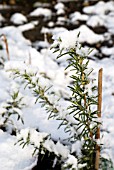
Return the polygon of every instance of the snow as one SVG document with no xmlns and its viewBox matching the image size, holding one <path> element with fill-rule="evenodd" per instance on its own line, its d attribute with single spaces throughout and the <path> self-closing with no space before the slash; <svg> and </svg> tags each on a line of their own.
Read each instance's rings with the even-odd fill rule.
<svg viewBox="0 0 114 170">
<path fill-rule="evenodd" d="M 81 150 L 83 142 L 79 141 L 76 141 L 76 142 L 72 144 L 72 148 L 71 152 L 74 153 L 72 152 L 76 152 L 76 153 L 80 158 L 81 154 Z"/>
<path fill-rule="evenodd" d="M 53 27 L 54 26 L 54 22 L 50 21 L 48 24 L 49 27 Z"/>
<path fill-rule="evenodd" d="M 114 32 L 114 11 L 111 15 L 111 12 L 110 15 L 106 17 L 105 22 L 105 26 L 108 28 L 109 32 L 113 34 Z"/>
<path fill-rule="evenodd" d="M 114 16 L 114 4 L 113 2 L 112 7 L 113 10 L 109 10 L 110 11 L 109 14 L 110 15 L 108 15 L 104 13 L 98 13 L 94 15 L 93 14 L 91 15 L 90 16 L 87 21 L 87 25 L 93 27 L 103 26 L 107 28 L 110 34 L 111 32 L 113 35 L 114 31 L 113 32 L 114 28 L 114 23 L 113 22 L 114 18 L 113 20 Z M 98 6 L 100 9 L 99 10 L 103 7 Z M 75 19 L 75 18 L 76 17 L 72 18 Z M 108 9 L 106 10 L 108 11 Z M 106 7 L 107 9 L 107 6 Z"/>
<path fill-rule="evenodd" d="M 67 23 L 68 19 L 65 17 L 59 16 L 57 19 L 57 20 L 56 24 L 59 25 L 65 25 L 63 24 Z"/>
<path fill-rule="evenodd" d="M 64 11 L 65 7 L 64 4 L 60 2 L 61 3 L 57 3 L 54 7 L 56 10 L 57 15 L 65 14 L 65 9 Z"/>
<path fill-rule="evenodd" d="M 100 26 L 104 26 L 104 24 L 105 26 L 104 21 L 101 16 L 95 15 L 96 16 L 92 16 L 88 19 L 87 24 L 89 26 L 95 27 Z"/>
<path fill-rule="evenodd" d="M 106 48 L 108 47 L 102 47 L 101 49 L 103 54 L 110 56 L 110 55 L 114 55 L 114 47 Z"/>
<path fill-rule="evenodd" d="M 41 132 L 37 132 L 36 130 L 27 128 L 28 129 L 22 129 L 18 136 L 17 135 L 18 140 L 23 140 L 26 144 L 26 142 L 29 137 L 30 143 L 30 144 L 34 145 L 36 148 L 37 146 L 37 152 L 39 152 L 38 150 L 40 147 L 40 146 L 42 142 L 42 147 L 43 147 L 49 151 L 52 152 L 56 153 L 55 154 L 55 155 L 63 157 L 61 158 L 63 159 L 67 159 L 67 158 L 69 154 L 69 150 L 67 146 L 65 146 L 58 141 L 56 144 L 50 139 L 49 134 Z"/>
<path fill-rule="evenodd" d="M 13 47 L 15 47 L 14 43 L 15 44 L 16 43 L 21 46 L 22 44 L 22 47 L 25 43 L 25 45 L 29 45 L 32 43 L 30 41 L 24 38 L 20 30 L 19 31 L 16 27 L 12 26 L 7 26 L 9 27 L 5 27 L 1 29 L 0 30 L 0 35 L 5 34 L 5 36 L 6 36 L 8 40 L 8 45 L 9 43 L 13 44 Z M 11 51 L 13 51 L 12 49 Z M 10 46 L 9 47 L 10 49 Z"/>
<path fill-rule="evenodd" d="M 47 48 L 51 45 L 46 41 L 35 41 L 37 42 L 33 43 L 34 47 L 36 47 L 36 49 L 39 47 L 43 48 Z"/>
<path fill-rule="evenodd" d="M 112 1 L 107 2 L 99 1 L 96 5 L 85 7 L 83 9 L 84 13 L 89 14 L 106 14 L 107 11 L 114 11 L 114 2 Z"/>
<path fill-rule="evenodd" d="M 19 30 L 23 32 L 24 31 L 30 30 L 35 28 L 35 24 L 36 26 L 38 24 L 38 20 L 37 22 L 33 22 L 29 23 L 19 26 L 18 25 Z"/>
<path fill-rule="evenodd" d="M 50 7 L 50 3 L 40 2 L 35 2 L 33 5 L 33 7 L 37 8 L 38 7 Z"/>
<path fill-rule="evenodd" d="M 31 11 L 30 16 L 39 16 L 43 15 L 43 16 L 47 17 L 51 18 L 50 17 L 52 14 L 51 10 L 50 10 L 46 8 L 39 8 L 35 9 L 32 13 Z"/>
<path fill-rule="evenodd" d="M 104 36 L 102 35 L 100 35 L 96 34 L 85 25 L 83 25 L 78 28 L 72 31 L 68 31 L 68 30 L 64 32 L 64 35 L 62 32 L 54 35 L 53 38 L 55 40 L 56 40 L 54 45 L 56 45 L 56 43 L 60 45 L 60 49 L 66 49 L 75 48 L 76 46 L 77 41 L 81 42 L 80 43 L 84 42 L 88 42 L 89 44 L 93 44 L 97 42 L 102 42 L 104 40 Z M 60 37 L 61 40 L 58 43 L 58 41 Z M 78 36 L 79 32 L 80 34 L 79 39 Z"/>
<path fill-rule="evenodd" d="M 42 27 L 41 32 L 42 33 L 49 33 L 53 35 L 59 33 L 60 32 L 62 32 L 68 29 L 65 28 L 63 27 L 56 27 L 52 29 L 49 29 L 45 27 Z"/>
<path fill-rule="evenodd" d="M 64 9 L 60 9 L 58 10 L 57 11 L 57 15 L 61 15 L 66 13 L 65 12 Z"/>
<path fill-rule="evenodd" d="M 31 107 L 26 110 L 25 108 L 23 111 L 24 127 L 26 128 L 28 127 L 37 128 L 40 130 L 38 131 L 45 132 L 51 134 L 51 137 L 56 140 L 60 140 L 59 139 L 63 140 L 67 138 L 69 136 L 64 133 L 64 127 L 61 127 L 59 130 L 58 127 L 60 123 L 59 121 L 53 120 L 48 120 L 48 116 L 45 112 L 44 109 L 39 108 L 35 108 L 32 105 Z M 41 107 L 39 106 L 37 105 L 37 107 Z M 29 113 L 31 113 L 32 111 L 32 114 Z M 34 108 L 34 110 L 32 109 Z M 28 115 L 29 114 L 29 117 Z"/>
<path fill-rule="evenodd" d="M 6 113 L 6 109 L 4 108 L 0 108 L 0 114 L 4 113 L 5 111 Z"/>
<path fill-rule="evenodd" d="M 22 14 L 20 13 L 16 13 L 12 15 L 10 19 L 12 23 L 13 22 L 15 24 L 20 25 L 18 24 L 22 24 L 26 22 L 27 22 L 27 18 Z"/>
<path fill-rule="evenodd" d="M 95 43 L 104 41 L 104 36 L 100 34 L 100 35 L 97 34 L 93 32 L 90 28 L 85 25 L 81 25 L 77 30 L 76 28 L 77 33 L 80 32 L 79 41 L 80 43 L 85 42 L 89 43 L 90 44 L 94 44 Z"/>
<path fill-rule="evenodd" d="M 61 3 L 57 3 L 55 6 L 56 11 L 57 10 L 66 8 L 65 7 L 64 4 L 60 2 Z"/>
<path fill-rule="evenodd" d="M 36 129 L 25 128 L 27 129 L 22 129 L 18 135 L 17 134 L 17 138 L 18 140 L 23 139 L 24 142 L 26 142 L 28 138 L 28 134 L 30 138 L 30 142 L 36 146 L 38 149 L 40 147 L 40 143 L 44 141 L 43 140 L 49 135 L 46 133 L 40 133 L 35 130 Z"/>
<path fill-rule="evenodd" d="M 107 2 L 99 1 L 96 5 L 85 7 L 83 8 L 83 12 L 90 15 L 89 19 L 88 17 L 87 25 L 90 26 L 94 27 L 99 26 L 105 26 L 108 30 L 109 32 L 113 34 L 114 33 L 113 29 L 114 31 L 113 17 L 114 19 L 114 2 L 112 1 Z"/>
<path fill-rule="evenodd" d="M 35 82 L 39 76 L 39 83 L 43 86 L 54 86 L 50 89 L 57 94 L 57 97 L 51 95 L 50 99 L 60 112 L 58 116 L 67 118 L 69 122 L 74 122 L 73 116 L 68 116 L 66 109 L 69 105 L 69 101 L 63 100 L 70 97 L 70 91 L 67 87 L 71 81 L 69 77 L 71 74 L 69 70 L 64 71 L 67 64 L 66 59 L 68 59 L 68 55 L 61 58 L 56 61 L 57 53 L 52 54 L 49 43 L 43 41 L 39 41 L 33 44 L 36 48 L 41 46 L 43 49 L 39 53 L 32 45 L 32 43 L 23 36 L 23 32 L 34 28 L 38 24 L 37 20 L 19 26 L 11 26 L 0 28 L 0 35 L 5 34 L 7 38 L 10 56 L 10 61 L 7 61 L 7 56 L 4 42 L 0 38 L 0 43 L 3 47 L 3 50 L 0 50 L 0 56 L 3 56 L 5 60 L 4 63 L 5 67 L 0 69 L 0 115 L 7 110 L 5 108 L 8 100 L 11 102 L 10 95 L 14 91 L 20 91 L 20 96 L 24 96 L 23 100 L 26 106 L 20 109 L 14 108 L 14 110 L 20 114 L 24 121 L 24 126 L 20 121 L 16 121 L 15 117 L 11 117 L 13 122 L 15 120 L 15 126 L 19 132 L 17 136 L 13 136 L 9 134 L 11 131 L 4 132 L 0 129 L 0 169 L 9 170 L 31 170 L 36 164 L 37 160 L 36 156 L 32 157 L 33 147 L 28 146 L 23 149 L 18 145 L 14 145 L 20 137 L 24 137 L 25 142 L 29 132 L 31 133 L 31 142 L 38 146 L 39 146 L 38 141 L 42 141 L 47 134 L 51 134 L 51 138 L 58 142 L 56 144 L 49 139 L 43 144 L 48 150 L 52 151 L 54 150 L 56 154 L 61 154 L 64 158 L 69 157 L 65 164 L 69 163 L 78 168 L 77 159 L 71 155 L 69 155 L 69 149 L 61 143 L 68 143 L 64 141 L 70 136 L 64 132 L 64 126 L 58 129 L 61 122 L 62 121 L 53 119 L 48 120 L 49 114 L 42 108 L 40 103 L 34 104 L 36 100 L 29 88 L 24 89 L 25 85 L 23 81 L 19 79 L 12 79 L 7 71 L 10 69 L 19 69 L 22 75 L 26 70 L 28 74 L 33 74 L 32 80 Z M 84 7 L 83 12 L 87 14 L 82 14 L 77 11 L 68 16 L 72 23 L 78 20 L 84 21 L 89 26 L 83 25 L 73 30 L 68 30 L 63 27 L 54 27 L 54 22 L 50 21 L 47 25 L 51 28 L 43 27 L 40 33 L 48 33 L 54 35 L 54 39 L 57 41 L 60 36 L 62 42 L 60 42 L 60 49 L 64 48 L 67 49 L 76 47 L 76 41 L 92 45 L 106 40 L 106 34 L 95 34 L 88 26 L 94 27 L 99 26 L 104 26 L 108 29 L 107 40 L 110 40 L 111 35 L 114 33 L 114 1 L 107 2 L 99 1 L 96 5 L 89 7 Z M 95 49 L 91 54 L 92 59 L 89 64 L 89 69 L 93 68 L 92 78 L 97 78 L 99 69 L 103 67 L 103 93 L 102 116 L 102 120 L 103 124 L 101 128 L 104 130 L 101 134 L 102 138 L 98 143 L 103 143 L 102 157 L 111 158 L 114 164 L 114 125 L 113 121 L 114 117 L 114 72 L 113 74 L 114 66 L 114 47 L 108 47 L 104 46 L 99 50 L 110 58 L 98 59 L 93 56 L 99 52 Z M 38 16 L 42 15 L 49 18 L 52 14 L 51 9 L 42 8 L 38 8 L 31 12 L 29 16 Z M 23 24 L 28 20 L 14 13 L 11 20 L 16 24 Z M 77 153 L 80 157 L 80 151 L 82 143 L 78 141 L 71 145 L 71 151 Z M 64 10 L 64 5 L 59 3 L 55 7 L 58 12 L 60 9 Z M 76 52 L 81 54 L 87 52 L 87 46 Z M 65 22 L 65 17 L 58 17 L 58 21 Z M 11 129 L 11 125 L 9 123 L 6 130 Z M 58 106 L 56 102 L 58 98 L 63 98 L 58 102 Z M 76 37 L 80 31 L 79 39 Z M 0 126 L 2 123 L 2 119 L 0 119 Z M 31 63 L 28 61 L 31 57 Z M 109 11 L 109 15 L 107 15 L 107 11 Z M 35 129 L 39 129 L 38 133 Z M 4 6 L 5 9 L 8 6 Z M 43 78 L 47 76 L 47 79 Z"/>
<path fill-rule="evenodd" d="M 55 145 L 54 142 L 51 141 L 51 140 L 47 140 L 45 141 L 43 146 L 46 148 L 47 148 L 47 150 L 51 151 L 49 152 L 54 152 L 58 157 L 59 155 L 62 156 L 63 159 L 66 159 L 68 157 L 69 153 L 69 149 L 58 141 Z"/>
<path fill-rule="evenodd" d="M 69 154 L 68 161 L 67 159 L 66 164 L 71 165 L 73 165 L 72 168 L 78 170 L 77 164 L 77 160 L 74 156 L 70 155 Z"/>
<path fill-rule="evenodd" d="M 9 170 L 9 169 L 14 170 L 28 170 L 34 167 L 36 164 L 37 159 L 34 157 L 32 157 L 33 148 L 29 147 L 27 147 L 23 149 L 18 145 L 14 145 L 17 141 L 16 137 L 9 135 L 1 130 L 0 131 L 0 169 Z"/>
<path fill-rule="evenodd" d="M 59 17 L 56 19 L 60 22 L 65 22 L 66 20 L 66 18 L 64 17 Z"/>
<path fill-rule="evenodd" d="M 71 14 L 70 14 L 69 18 L 70 17 L 72 23 L 73 23 L 78 20 L 81 21 L 87 21 L 89 17 L 87 16 L 89 15 L 81 14 L 82 13 L 75 11 L 77 12 L 75 12 Z"/>
<path fill-rule="evenodd" d="M 4 89 L 0 89 L 0 95 L 1 93 L 0 97 L 0 101 L 6 100 L 8 98 L 8 94 L 7 93 Z"/>
<path fill-rule="evenodd" d="M 68 146 L 64 146 L 58 141 L 56 145 L 56 148 L 58 152 L 63 158 L 67 158 L 69 153 L 69 151 L 67 147 Z"/>
<path fill-rule="evenodd" d="M 65 49 L 75 48 L 77 40 L 78 40 L 77 36 L 77 32 L 75 30 L 73 31 L 66 31 L 63 33 L 61 33 L 58 35 L 53 36 L 54 41 L 55 40 L 58 40 L 60 38 L 61 39 L 59 43 L 60 45 L 60 50 Z"/>
</svg>

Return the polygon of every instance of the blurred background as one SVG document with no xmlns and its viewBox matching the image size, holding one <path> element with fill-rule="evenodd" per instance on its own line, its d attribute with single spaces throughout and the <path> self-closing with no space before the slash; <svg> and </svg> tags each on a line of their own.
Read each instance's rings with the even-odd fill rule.
<svg viewBox="0 0 114 170">
<path fill-rule="evenodd" d="M 114 1 L 108 0 L 98 1 L 100 0 L 0 0 L 0 17 L 1 15 L 0 24 L 0 28 L 12 25 L 16 27 L 24 25 L 24 28 L 21 27 L 24 37 L 30 40 L 35 48 L 40 51 L 40 50 L 48 45 L 46 43 L 41 45 L 40 41 L 44 41 L 44 39 L 47 39 L 48 43 L 52 43 L 52 35 L 55 31 L 56 28 L 59 28 L 59 31 L 64 28 L 70 30 L 76 29 L 81 27 L 86 25 L 88 30 L 92 31 L 94 37 L 95 36 L 96 41 L 91 42 L 85 39 L 82 43 L 83 46 L 95 47 L 96 51 L 94 56 L 100 59 L 112 56 L 109 52 L 107 53 L 104 47 L 113 47 L 114 43 Z M 83 27 L 83 32 L 87 33 L 87 29 Z M 28 23 L 30 27 L 26 28 Z M 23 14 L 21 15 L 14 15 L 16 14 Z M 22 21 L 17 22 L 21 19 Z M 33 24 L 33 27 L 30 25 Z"/>
</svg>

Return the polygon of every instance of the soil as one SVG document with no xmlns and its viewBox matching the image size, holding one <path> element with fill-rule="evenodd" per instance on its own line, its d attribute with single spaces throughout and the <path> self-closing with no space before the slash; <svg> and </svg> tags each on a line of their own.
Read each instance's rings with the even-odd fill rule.
<svg viewBox="0 0 114 170">
<path fill-rule="evenodd" d="M 45 36 L 40 33 L 42 27 L 44 26 L 48 27 L 47 24 L 50 21 L 48 20 L 44 20 L 44 18 L 42 17 L 31 17 L 28 15 L 32 10 L 33 12 L 34 6 L 34 2 L 36 2 L 36 0 L 25 0 L 21 1 L 17 0 L 17 2 L 15 5 L 11 5 L 11 8 L 7 9 L 0 9 L 0 13 L 6 18 L 6 22 L 3 22 L 1 26 L 2 27 L 10 25 L 12 25 L 12 22 L 11 24 L 10 19 L 11 15 L 17 12 L 19 12 L 23 14 L 27 17 L 28 21 L 29 22 L 35 20 L 35 21 L 39 21 L 39 23 L 34 29 L 26 31 L 23 34 L 25 37 L 33 42 L 37 41 L 38 40 L 43 40 Z M 92 5 L 99 1 L 98 0 L 90 1 L 85 1 L 85 3 L 84 4 L 84 0 L 75 0 L 71 2 L 64 2 L 66 8 L 66 12 L 65 17 L 68 18 L 69 14 L 74 12 L 75 11 L 80 11 L 82 14 L 83 12 L 82 10 L 84 6 Z M 75 24 L 67 23 L 60 25 L 55 24 L 55 26 L 59 27 L 61 26 L 66 28 L 70 30 L 72 30 L 79 27 L 80 25 L 85 24 L 84 20 L 83 22 L 80 21 Z M 96 27 L 92 30 L 96 33 L 99 34 L 107 32 L 107 31 L 106 27 Z M 53 7 L 53 3 L 55 3 L 55 1 L 49 0 L 42 0 L 41 2 L 46 2 L 50 3 L 50 8 L 51 8 L 53 12 L 55 12 Z M 54 22 L 58 21 L 57 20 L 57 16 L 53 15 L 51 19 L 50 20 Z M 5 3 L 9 4 L 10 1 L 5 1 Z M 114 40 L 112 37 L 112 41 Z M 2 3 L 4 2 L 3 0 Z M 106 1 L 108 0 L 104 0 Z M 37 1 L 39 2 L 41 1 Z M 16 26 L 15 24 L 14 26 Z"/>
</svg>

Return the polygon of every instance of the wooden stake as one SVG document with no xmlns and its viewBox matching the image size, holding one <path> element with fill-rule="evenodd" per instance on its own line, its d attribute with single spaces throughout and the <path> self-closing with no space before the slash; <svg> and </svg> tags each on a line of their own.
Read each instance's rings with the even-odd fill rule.
<svg viewBox="0 0 114 170">
<path fill-rule="evenodd" d="M 101 118 L 101 114 L 102 100 L 102 74 L 103 70 L 102 67 L 99 71 L 98 76 L 98 117 Z M 98 170 L 99 168 L 100 153 L 100 147 L 97 143 L 96 146 L 96 153 L 95 166 L 95 170 Z M 97 140 L 100 139 L 100 127 L 98 127 L 96 134 L 96 138 Z"/>
</svg>

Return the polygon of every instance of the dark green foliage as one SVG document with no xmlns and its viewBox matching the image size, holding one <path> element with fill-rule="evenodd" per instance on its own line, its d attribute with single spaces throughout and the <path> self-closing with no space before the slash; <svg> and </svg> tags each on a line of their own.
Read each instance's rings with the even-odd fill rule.
<svg viewBox="0 0 114 170">
<path fill-rule="evenodd" d="M 100 170 L 114 170 L 113 164 L 111 160 L 109 158 L 109 160 L 105 158 L 101 158 L 100 165 Z"/>
<path fill-rule="evenodd" d="M 75 121 L 74 123 L 70 122 L 67 116 L 63 118 L 59 116 L 59 111 L 49 99 L 48 97 L 51 93 L 49 91 L 50 88 L 42 87 L 39 82 L 39 78 L 36 78 L 36 81 L 32 82 L 32 78 L 36 76 L 36 73 L 30 74 L 32 73 L 27 73 L 27 69 L 22 73 L 19 72 L 19 70 L 11 70 L 14 72 L 15 76 L 20 77 L 25 81 L 26 86 L 28 86 L 33 92 L 36 97 L 36 103 L 39 99 L 39 103 L 40 102 L 42 107 L 44 107 L 49 114 L 49 118 L 54 118 L 58 119 L 62 121 L 59 127 L 63 126 L 64 125 L 66 134 L 68 131 L 70 135 L 69 140 L 70 142 L 74 142 L 78 140 L 82 141 L 83 142 L 82 151 L 82 156 L 83 157 L 79 158 L 79 163 L 84 164 L 86 162 L 87 166 L 83 168 L 88 170 L 94 169 L 95 153 L 96 142 L 95 141 L 95 135 L 98 127 L 100 123 L 97 120 L 97 95 L 95 95 L 95 90 L 97 89 L 93 84 L 90 90 L 91 91 L 90 95 L 88 91 L 88 86 L 91 81 L 93 81 L 94 80 L 90 80 L 89 75 L 91 74 L 92 70 L 88 71 L 88 65 L 89 61 L 86 56 L 81 55 L 83 56 L 77 54 L 75 50 L 76 49 L 70 49 L 69 51 L 64 53 L 63 49 L 62 51 L 61 49 L 59 56 L 56 58 L 59 58 L 67 54 L 69 55 L 68 63 L 69 63 L 66 69 L 71 67 L 71 73 L 73 70 L 73 74 L 71 75 L 71 79 L 73 83 L 69 87 L 72 93 L 72 95 L 70 99 L 71 105 L 66 109 L 69 113 L 69 115 L 72 115 Z M 92 106 L 96 105 L 96 109 L 92 110 Z M 58 52 L 59 49 L 54 50 Z M 73 135 L 72 133 L 72 129 L 75 129 L 73 130 Z"/>
<path fill-rule="evenodd" d="M 88 71 L 88 65 L 89 61 L 86 55 L 79 55 L 76 51 L 76 49 L 66 49 L 64 52 L 64 49 L 60 50 L 59 47 L 59 43 L 58 44 L 55 48 L 54 52 L 59 51 L 59 54 L 57 58 L 59 58 L 63 56 L 68 54 L 69 55 L 68 64 L 67 68 L 71 68 L 71 73 L 73 70 L 73 74 L 71 76 L 72 82 L 73 82 L 71 86 L 69 86 L 69 87 L 72 92 L 71 105 L 68 109 L 70 111 L 69 114 L 72 114 L 76 121 L 76 123 L 71 125 L 74 127 L 75 131 L 73 138 L 75 142 L 77 140 L 83 141 L 82 153 L 82 157 L 79 160 L 80 163 L 85 163 L 88 165 L 87 166 L 81 169 L 88 170 L 94 170 L 95 162 L 95 152 L 96 148 L 95 135 L 98 127 L 100 123 L 97 119 L 98 118 L 97 113 L 98 113 L 97 108 L 97 95 L 95 95 L 95 92 L 97 88 L 96 86 L 92 85 L 91 89 L 88 89 L 88 86 L 92 80 L 89 77 L 93 70 Z M 96 105 L 96 109 L 92 110 L 92 106 Z M 88 91 L 92 91 L 90 95 Z M 58 40 L 58 42 L 61 42 L 61 40 Z M 90 52 L 89 50 L 88 55 Z M 80 48 L 81 50 L 81 45 Z"/>
<path fill-rule="evenodd" d="M 32 80 L 32 78 L 36 76 L 36 73 L 27 73 L 26 69 L 22 75 L 19 71 L 20 70 L 10 70 L 14 73 L 15 77 L 20 77 L 24 80 L 22 81 L 26 81 L 25 84 L 26 84 L 25 89 L 28 85 L 28 88 L 32 89 L 33 93 L 36 98 L 36 103 L 39 99 L 39 103 L 41 103 L 41 107 L 44 107 L 44 105 L 46 110 L 49 114 L 49 118 L 50 118 L 52 114 L 57 114 L 58 112 L 57 108 L 54 107 L 52 102 L 50 102 L 47 96 L 48 95 L 46 94 L 51 95 L 51 93 L 55 94 L 53 93 L 55 92 L 49 92 L 49 91 L 51 87 L 47 88 L 48 87 L 42 87 L 39 82 L 39 78 L 38 77 L 34 83 Z M 47 77 L 44 78 L 48 79 Z"/>
<path fill-rule="evenodd" d="M 50 135 L 46 134 L 44 135 L 46 136 L 42 136 L 42 132 L 37 132 L 37 131 L 32 129 L 32 131 L 27 129 L 26 133 L 22 138 L 21 135 L 21 131 L 20 134 L 20 138 L 16 144 L 18 143 L 23 148 L 28 145 L 29 145 L 33 146 L 34 150 L 33 151 L 33 156 L 36 155 L 38 155 L 38 160 L 37 165 L 34 169 L 34 170 L 38 169 L 49 170 L 67 170 L 65 166 L 64 168 L 64 164 L 68 157 L 67 157 L 69 154 L 68 155 L 64 157 L 61 151 L 59 151 L 58 146 L 58 142 L 53 141 L 50 137 Z M 32 133 L 34 133 L 35 131 L 36 139 L 35 137 L 32 141 Z M 61 144 L 63 148 L 65 146 L 59 142 L 60 145 L 59 145 L 61 148 Z M 72 167 L 72 162 L 71 165 L 71 170 L 73 170 Z M 65 165 L 66 167 L 66 164 Z"/>
<path fill-rule="evenodd" d="M 94 170 L 95 162 L 96 146 L 97 142 L 95 138 L 96 134 L 98 128 L 101 123 L 98 117 L 97 104 L 98 106 L 98 97 L 96 93 L 97 91 L 97 87 L 93 84 L 94 80 L 89 78 L 93 70 L 94 69 L 90 70 L 88 68 L 89 61 L 87 56 L 90 52 L 89 50 L 87 55 L 82 54 L 82 55 L 78 54 L 76 50 L 77 47 L 64 50 L 65 49 L 59 49 L 59 43 L 55 48 L 54 46 L 55 51 L 53 52 L 59 52 L 59 54 L 57 58 L 59 58 L 65 55 L 69 55 L 69 58 L 67 62 L 68 64 L 66 68 L 67 69 L 69 68 L 71 72 L 71 80 L 72 84 L 69 85 L 70 91 L 71 89 L 72 94 L 69 100 L 71 104 L 70 105 L 66 110 L 67 114 L 65 116 L 61 115 L 60 110 L 57 109 L 53 102 L 49 100 L 49 96 L 53 94 L 50 92 L 50 88 L 44 87 L 39 83 L 39 78 L 37 78 L 37 73 L 28 73 L 26 69 L 22 74 L 19 70 L 12 70 L 15 76 L 22 78 L 26 85 L 30 90 L 31 88 L 35 97 L 36 95 L 36 103 L 38 100 L 41 104 L 49 114 L 49 118 L 55 118 L 61 120 L 60 128 L 63 124 L 64 125 L 66 134 L 67 133 L 69 133 L 69 138 L 68 140 L 72 143 L 76 143 L 74 142 L 79 141 L 82 143 L 81 154 L 82 154 L 78 159 L 78 163 L 86 165 L 87 166 L 82 167 L 81 170 Z M 35 81 L 33 83 L 33 77 L 36 77 Z M 21 144 L 25 146 L 27 144 L 23 143 Z M 80 45 L 79 50 L 81 50 L 81 46 Z M 58 41 L 61 42 L 61 39 Z M 36 148 L 35 152 L 38 149 Z M 70 169 L 70 165 L 68 165 Z"/>
<path fill-rule="evenodd" d="M 1 128 L 7 126 L 10 122 L 10 124 L 14 125 L 14 123 L 11 117 L 12 115 L 16 115 L 17 119 L 17 120 L 21 120 L 22 123 L 24 123 L 24 122 L 19 112 L 20 112 L 20 111 L 24 105 L 22 102 L 23 97 L 19 97 L 19 92 L 17 91 L 18 92 L 13 92 L 15 93 L 11 94 L 11 98 L 10 100 L 6 100 L 8 101 L 2 106 L 4 110 L 3 109 L 3 113 L 1 113 L 1 117 L 3 118 L 3 124 L 0 125 Z"/>
<path fill-rule="evenodd" d="M 0 50 L 3 50 L 3 46 L 1 44 L 0 46 Z"/>
</svg>

